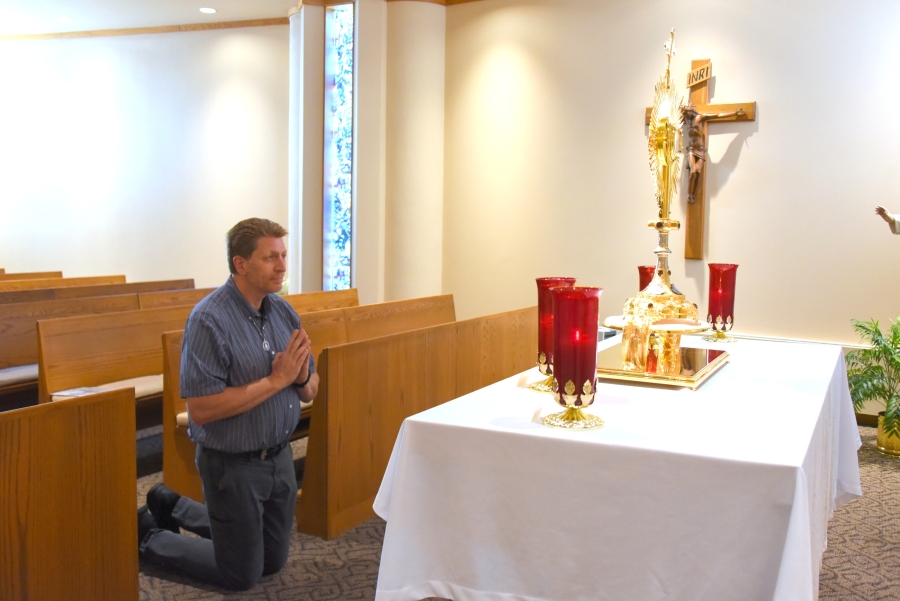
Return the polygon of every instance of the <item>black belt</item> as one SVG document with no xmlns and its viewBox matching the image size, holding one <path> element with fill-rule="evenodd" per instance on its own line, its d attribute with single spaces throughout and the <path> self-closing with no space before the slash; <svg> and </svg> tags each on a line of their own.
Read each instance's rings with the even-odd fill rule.
<svg viewBox="0 0 900 601">
<path fill-rule="evenodd" d="M 203 446 L 203 452 L 210 452 L 221 455 L 236 458 L 258 459 L 263 460 L 270 459 L 278 455 L 290 443 L 286 442 L 266 449 L 233 453 L 210 448 Z"/>
</svg>

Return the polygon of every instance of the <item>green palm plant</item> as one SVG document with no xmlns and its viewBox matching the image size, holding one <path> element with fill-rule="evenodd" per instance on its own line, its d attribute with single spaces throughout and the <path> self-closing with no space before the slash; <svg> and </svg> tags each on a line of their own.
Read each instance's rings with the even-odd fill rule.
<svg viewBox="0 0 900 601">
<path fill-rule="evenodd" d="M 885 406 L 882 428 L 885 435 L 900 438 L 900 316 L 897 321 L 892 320 L 887 335 L 882 333 L 878 320 L 864 321 L 853 320 L 854 329 L 869 348 L 851 350 L 846 357 L 850 392 L 856 410 L 860 411 L 866 401 L 875 400 L 882 402 Z"/>
</svg>

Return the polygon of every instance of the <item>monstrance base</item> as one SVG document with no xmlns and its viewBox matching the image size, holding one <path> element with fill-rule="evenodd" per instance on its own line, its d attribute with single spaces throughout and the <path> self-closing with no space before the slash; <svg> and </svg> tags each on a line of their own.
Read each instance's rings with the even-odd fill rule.
<svg viewBox="0 0 900 601">
<path fill-rule="evenodd" d="M 738 340 L 735 337 L 729 336 L 723 331 L 717 329 L 714 333 L 703 337 L 702 339 L 707 342 L 726 343 L 734 343 Z"/>
<path fill-rule="evenodd" d="M 549 376 L 546 380 L 542 380 L 531 384 L 529 387 L 533 391 L 545 393 L 550 393 L 552 389 L 553 376 Z"/>
<path fill-rule="evenodd" d="M 565 411 L 547 416 L 542 421 L 543 425 L 551 427 L 569 430 L 594 430 L 604 427 L 604 422 L 600 417 L 584 413 L 581 408 L 569 407 Z"/>
</svg>

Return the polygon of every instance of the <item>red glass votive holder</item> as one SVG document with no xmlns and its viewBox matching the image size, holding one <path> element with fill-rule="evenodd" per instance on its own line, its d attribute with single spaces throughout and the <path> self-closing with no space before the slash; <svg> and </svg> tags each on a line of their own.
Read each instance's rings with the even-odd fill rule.
<svg viewBox="0 0 900 601">
<path fill-rule="evenodd" d="M 737 264 L 731 264 L 709 263 L 709 270 L 710 274 L 708 310 L 708 319 L 713 330 L 717 331 L 716 338 L 720 339 L 724 338 L 724 332 L 732 330 L 734 315 L 734 304 Z"/>
<path fill-rule="evenodd" d="M 541 373 L 548 376 L 552 375 L 553 355 L 553 327 L 554 321 L 553 298 L 549 290 L 554 287 L 573 287 L 577 278 L 567 277 L 545 277 L 536 279 L 538 294 L 538 347 L 537 362 Z M 550 382 L 547 381 L 545 393 L 549 391 Z"/>
<path fill-rule="evenodd" d="M 585 414 L 581 410 L 593 403 L 596 391 L 597 346 L 599 317 L 599 299 L 603 289 L 592 287 L 560 287 L 552 289 L 554 320 L 553 324 L 554 338 L 553 346 L 554 350 L 553 392 L 554 398 L 566 411 L 548 416 L 542 421 L 546 425 L 568 429 L 593 429 L 602 427 L 603 421 L 598 417 Z"/>
<path fill-rule="evenodd" d="M 639 274 L 639 291 L 645 290 L 652 280 L 656 270 L 656 265 L 643 265 L 637 267 Z"/>
</svg>

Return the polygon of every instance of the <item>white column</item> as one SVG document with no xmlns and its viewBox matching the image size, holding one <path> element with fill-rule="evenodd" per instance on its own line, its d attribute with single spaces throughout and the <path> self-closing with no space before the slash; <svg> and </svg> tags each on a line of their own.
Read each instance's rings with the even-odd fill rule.
<svg viewBox="0 0 900 601">
<path fill-rule="evenodd" d="M 444 90 L 446 7 L 437 4 L 410 1 L 389 3 L 387 7 L 386 180 L 385 277 L 385 300 L 393 300 L 440 294 L 442 287 L 444 120 Z"/>
<path fill-rule="evenodd" d="M 357 0 L 355 7 L 356 42 L 354 56 L 355 69 L 354 92 L 354 141 L 353 202 L 355 206 L 353 228 L 352 280 L 359 291 L 360 303 L 365 304 L 384 301 L 385 235 L 385 90 L 386 68 L 386 2 L 382 0 Z"/>
<path fill-rule="evenodd" d="M 324 8 L 319 6 L 304 6 L 290 15 L 289 162 L 289 207 L 288 274 L 291 293 L 322 290 L 322 228 L 324 125 Z"/>
</svg>

